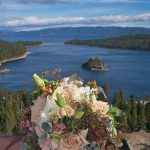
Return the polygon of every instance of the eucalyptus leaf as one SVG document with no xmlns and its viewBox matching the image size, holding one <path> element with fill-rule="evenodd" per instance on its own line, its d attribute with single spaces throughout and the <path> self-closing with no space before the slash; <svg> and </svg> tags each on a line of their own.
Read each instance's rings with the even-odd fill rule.
<svg viewBox="0 0 150 150">
<path fill-rule="evenodd" d="M 48 83 L 50 82 L 46 79 L 44 79 L 42 80 L 46 83 Z"/>
<path fill-rule="evenodd" d="M 43 135 L 39 137 L 38 142 L 40 143 L 47 140 L 48 138 L 48 136 L 46 132 L 44 135 L 43 133 Z"/>
<path fill-rule="evenodd" d="M 84 115 L 84 112 L 83 111 L 79 111 L 75 114 L 74 118 L 78 120 Z"/>
<path fill-rule="evenodd" d="M 34 92 L 33 90 L 31 94 L 37 94 L 41 91 L 39 90 L 34 90 Z"/>
<path fill-rule="evenodd" d="M 52 126 L 51 123 L 45 122 L 43 122 L 41 126 L 45 132 L 50 132 L 52 130 Z"/>
<path fill-rule="evenodd" d="M 59 94 L 57 92 L 56 97 L 57 98 L 56 103 L 57 105 L 62 108 L 65 106 L 65 101 L 63 97 Z"/>
<path fill-rule="evenodd" d="M 51 134 L 51 137 L 55 139 L 62 139 L 62 137 L 58 134 Z"/>
<path fill-rule="evenodd" d="M 43 79 L 44 82 L 48 84 L 51 84 L 53 82 L 46 79 Z"/>
</svg>

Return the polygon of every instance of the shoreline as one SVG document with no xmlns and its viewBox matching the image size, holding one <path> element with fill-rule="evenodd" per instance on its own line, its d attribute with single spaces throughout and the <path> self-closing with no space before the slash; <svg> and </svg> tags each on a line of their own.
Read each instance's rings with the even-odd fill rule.
<svg viewBox="0 0 150 150">
<path fill-rule="evenodd" d="M 38 46 L 37 47 L 43 46 L 43 43 L 42 43 L 38 45 L 26 46 L 25 47 L 27 48 L 34 47 Z"/>
<path fill-rule="evenodd" d="M 10 70 L 6 68 L 2 70 L 0 70 L 0 73 L 4 73 L 10 71 Z"/>
<path fill-rule="evenodd" d="M 7 63 L 5 62 L 13 61 L 25 58 L 25 56 L 26 58 L 28 54 L 29 56 L 30 52 L 27 52 L 21 56 L 13 58 L 2 60 L 4 61 L 0 61 L 0 64 Z"/>
<path fill-rule="evenodd" d="M 31 53 L 27 51 L 24 55 L 14 58 L 6 59 L 2 61 L 0 61 L 0 66 L 5 63 L 12 61 L 14 61 L 26 58 L 28 54 L 29 55 Z M 4 70 L 0 70 L 0 73 L 8 72 L 10 70 L 6 68 L 2 69 Z"/>
</svg>

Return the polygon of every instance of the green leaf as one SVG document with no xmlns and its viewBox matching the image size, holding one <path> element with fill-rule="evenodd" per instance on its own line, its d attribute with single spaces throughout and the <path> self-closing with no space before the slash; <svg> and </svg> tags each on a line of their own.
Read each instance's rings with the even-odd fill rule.
<svg viewBox="0 0 150 150">
<path fill-rule="evenodd" d="M 121 110 L 115 107 L 110 107 L 108 113 L 106 114 L 109 114 L 113 116 L 114 117 L 119 117 L 125 115 L 125 113 Z"/>
<path fill-rule="evenodd" d="M 46 83 L 48 83 L 50 82 L 46 79 L 44 79 L 42 80 Z"/>
<path fill-rule="evenodd" d="M 75 114 L 74 118 L 78 120 L 84 115 L 84 112 L 83 111 L 79 111 Z"/>
<path fill-rule="evenodd" d="M 56 102 L 57 105 L 62 108 L 65 106 L 65 101 L 61 95 L 57 93 L 56 96 L 57 99 Z"/>
<path fill-rule="evenodd" d="M 55 139 L 62 139 L 62 137 L 58 134 L 51 134 L 51 137 Z"/>
<path fill-rule="evenodd" d="M 53 82 L 51 81 L 46 80 L 48 79 L 43 79 L 44 82 L 48 84 L 51 84 Z"/>
<path fill-rule="evenodd" d="M 39 90 L 34 90 L 34 92 L 33 90 L 31 94 L 37 94 L 41 91 Z"/>
</svg>

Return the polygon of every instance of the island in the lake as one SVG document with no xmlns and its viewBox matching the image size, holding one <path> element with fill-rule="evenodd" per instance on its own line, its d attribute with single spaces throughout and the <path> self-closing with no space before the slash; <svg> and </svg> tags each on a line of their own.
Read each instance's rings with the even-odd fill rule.
<svg viewBox="0 0 150 150">
<path fill-rule="evenodd" d="M 92 57 L 94 58 L 91 58 L 86 62 L 83 64 L 82 65 L 83 68 L 86 69 L 90 70 L 103 71 L 107 71 L 108 70 L 106 66 L 106 64 L 104 64 L 104 62 L 100 59 L 96 57 Z"/>
<path fill-rule="evenodd" d="M 82 40 L 78 39 L 67 41 L 66 40 L 65 44 L 82 45 L 92 46 L 99 47 L 111 48 L 122 49 L 139 50 L 141 51 L 144 50 L 150 51 L 150 33 L 149 35 L 147 34 L 141 34 L 137 35 L 129 35 L 116 37 L 104 39 L 96 39 Z"/>
<path fill-rule="evenodd" d="M 25 58 L 29 53 L 30 52 L 28 52 L 26 47 L 29 46 L 37 46 L 42 44 L 42 42 L 36 41 L 19 41 L 13 42 L 4 40 L 0 40 L 0 73 L 1 73 L 5 72 L 10 71 L 1 64 L 8 62 L 9 61 L 11 61 Z"/>
</svg>

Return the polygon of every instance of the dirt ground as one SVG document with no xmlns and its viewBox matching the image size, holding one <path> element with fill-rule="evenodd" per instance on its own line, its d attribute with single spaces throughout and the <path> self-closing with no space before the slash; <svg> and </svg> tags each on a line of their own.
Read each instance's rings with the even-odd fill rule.
<svg viewBox="0 0 150 150">
<path fill-rule="evenodd" d="M 130 134 L 126 134 L 126 139 L 129 146 L 131 150 L 150 150 L 150 133 L 146 133 L 143 131 L 141 132 L 135 132 Z"/>
<path fill-rule="evenodd" d="M 22 139 L 23 138 L 19 136 L 15 137 L 17 136 L 0 136 L 0 150 L 19 150 L 20 148 L 20 142 Z"/>
<path fill-rule="evenodd" d="M 140 132 L 136 132 L 129 134 L 125 134 L 126 139 L 127 143 L 129 146 L 130 150 L 150 150 L 150 133 Z M 20 150 L 20 143 L 22 139 L 22 136 L 4 136 L 0 135 L 0 150 Z"/>
</svg>

